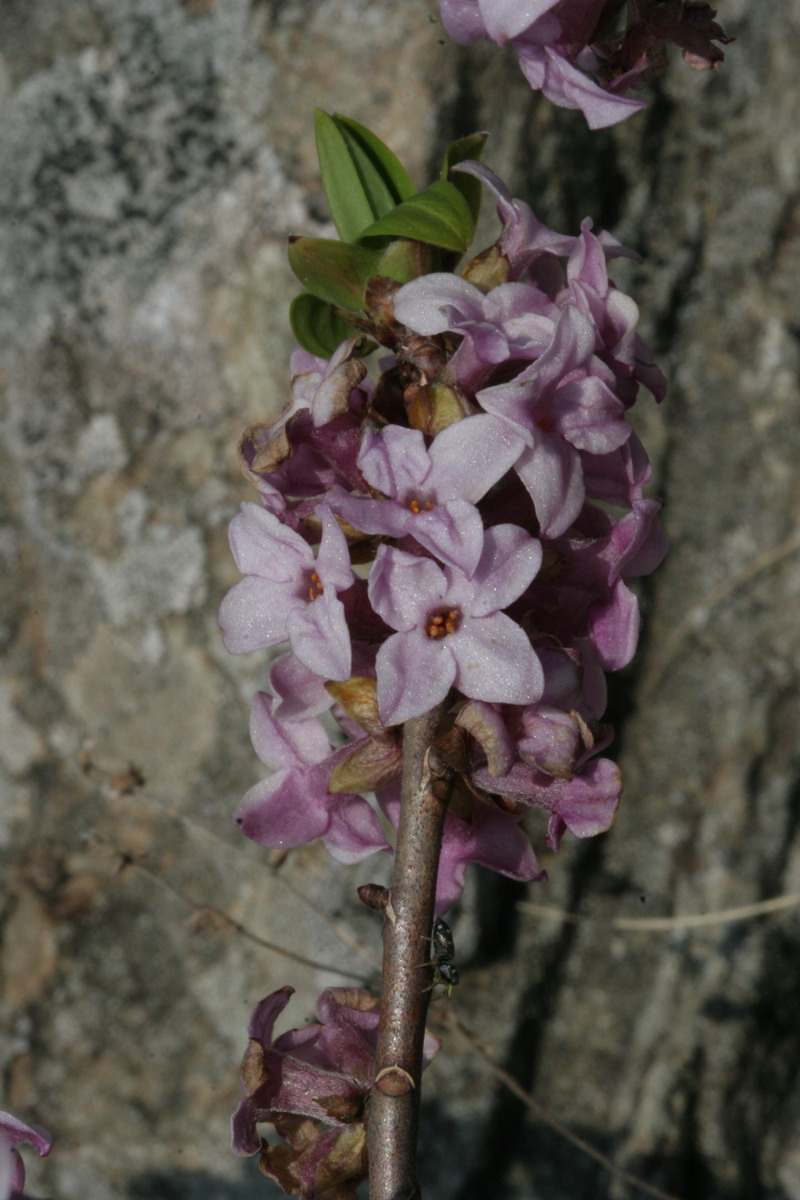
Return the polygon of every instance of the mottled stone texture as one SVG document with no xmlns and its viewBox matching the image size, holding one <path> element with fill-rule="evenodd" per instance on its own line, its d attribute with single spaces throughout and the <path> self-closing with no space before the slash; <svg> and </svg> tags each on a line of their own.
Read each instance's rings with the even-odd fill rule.
<svg viewBox="0 0 800 1200">
<path fill-rule="evenodd" d="M 645 114 L 612 131 L 589 134 L 578 117 L 532 99 L 509 58 L 491 46 L 462 50 L 445 43 L 432 0 L 52 0 L 0 0 L 2 459 L 0 749 L 3 886 L 0 1027 L 4 1106 L 52 1127 L 59 1143 L 32 1188 L 62 1200 L 233 1200 L 275 1192 L 226 1150 L 247 1009 L 266 991 L 290 981 L 299 989 L 289 1019 L 304 1020 L 319 987 L 349 980 L 260 946 L 203 905 L 222 910 L 276 946 L 367 978 L 380 940 L 375 919 L 352 900 L 356 883 L 381 878 L 384 865 L 336 870 L 316 845 L 275 864 L 231 831 L 231 808 L 259 771 L 247 739 L 247 698 L 263 678 L 263 660 L 228 661 L 219 644 L 214 610 L 235 575 L 226 547 L 225 524 L 245 494 L 232 449 L 243 425 L 280 410 L 288 377 L 286 232 L 325 231 L 311 138 L 311 106 L 343 111 L 374 125 L 423 181 L 448 137 L 480 127 L 493 131 L 487 157 L 552 225 L 572 231 L 586 212 L 646 254 L 646 265 L 627 274 L 673 388 L 661 414 L 643 401 L 642 421 L 658 466 L 673 554 L 646 588 L 643 655 L 612 694 L 628 790 L 616 829 L 592 845 L 569 844 L 530 899 L 594 918 L 575 925 L 518 910 L 524 892 L 482 877 L 454 920 L 463 982 L 451 1004 L 523 1086 L 600 1150 L 684 1200 L 796 1200 L 800 1195 L 800 926 L 796 912 L 673 932 L 615 929 L 613 918 L 709 912 L 800 889 L 798 845 L 800 370 L 800 122 L 797 115 L 800 4 L 718 4 L 733 44 L 720 74 L 696 75 L 676 61 Z M 422 1168 L 431 1200 L 577 1200 L 624 1194 L 606 1173 L 522 1108 L 453 1031 L 428 1077 Z"/>
</svg>

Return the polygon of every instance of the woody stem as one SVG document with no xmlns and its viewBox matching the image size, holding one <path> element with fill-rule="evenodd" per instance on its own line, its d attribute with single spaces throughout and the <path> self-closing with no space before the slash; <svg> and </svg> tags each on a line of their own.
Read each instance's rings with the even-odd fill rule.
<svg viewBox="0 0 800 1200">
<path fill-rule="evenodd" d="M 445 770 L 437 765 L 432 743 L 444 704 L 405 723 L 402 798 L 393 879 L 385 918 L 382 1000 L 374 1085 L 370 1094 L 368 1129 L 370 1200 L 415 1200 L 420 1194 L 416 1171 L 416 1147 L 425 1019 L 430 998 L 431 968 L 426 963 L 425 945 L 432 927 L 439 854 L 449 791 Z"/>
</svg>

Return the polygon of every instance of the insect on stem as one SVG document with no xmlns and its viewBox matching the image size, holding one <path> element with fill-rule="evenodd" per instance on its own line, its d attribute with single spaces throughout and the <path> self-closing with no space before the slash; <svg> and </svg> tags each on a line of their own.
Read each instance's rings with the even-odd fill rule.
<svg viewBox="0 0 800 1200">
<path fill-rule="evenodd" d="M 459 981 L 459 973 L 453 962 L 455 950 L 452 932 L 448 924 L 441 918 L 437 918 L 434 924 L 432 934 L 429 940 L 432 948 L 433 958 L 428 962 L 421 964 L 422 967 L 433 966 L 435 973 L 435 977 L 430 987 L 423 990 L 431 990 L 438 985 L 445 987 L 448 998 Z"/>
</svg>

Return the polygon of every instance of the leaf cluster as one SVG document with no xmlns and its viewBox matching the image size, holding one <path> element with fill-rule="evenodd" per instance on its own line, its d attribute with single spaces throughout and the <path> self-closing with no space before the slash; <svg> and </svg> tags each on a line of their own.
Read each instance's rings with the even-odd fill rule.
<svg viewBox="0 0 800 1200">
<path fill-rule="evenodd" d="M 451 269 L 471 244 L 480 205 L 480 183 L 462 172 L 450 177 L 451 168 L 459 162 L 480 157 L 486 135 L 477 134 L 454 141 L 446 150 L 438 180 L 419 192 L 400 161 L 377 136 L 354 119 L 315 110 L 315 132 L 322 184 L 340 240 L 308 237 L 290 238 L 289 264 L 306 290 L 292 302 L 290 317 L 294 336 L 306 350 L 328 359 L 340 343 L 364 328 L 364 319 L 368 314 L 368 284 L 377 277 L 405 283 L 422 274 Z"/>
</svg>

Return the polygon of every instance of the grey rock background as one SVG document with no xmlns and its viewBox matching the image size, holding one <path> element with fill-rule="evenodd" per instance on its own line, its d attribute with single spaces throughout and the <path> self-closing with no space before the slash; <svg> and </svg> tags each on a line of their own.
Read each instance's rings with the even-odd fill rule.
<svg viewBox="0 0 800 1200">
<path fill-rule="evenodd" d="M 369 122 L 423 182 L 448 138 L 481 127 L 493 132 L 487 157 L 553 226 L 572 231 L 587 212 L 647 256 L 626 278 L 673 385 L 662 412 L 640 405 L 673 543 L 672 555 L 643 591 L 647 621 L 639 661 L 612 692 L 627 790 L 615 830 L 590 845 L 568 844 L 529 900 L 594 918 L 578 925 L 518 910 L 526 891 L 486 877 L 472 881 L 455 925 L 464 982 L 451 1004 L 525 1088 L 601 1151 L 684 1200 L 800 1199 L 800 928 L 797 911 L 667 933 L 615 928 L 613 918 L 716 911 L 800 889 L 799 609 L 800 123 L 797 119 L 800 3 L 760 6 L 724 0 L 719 17 L 737 39 L 720 74 L 696 75 L 676 61 L 643 114 L 614 130 L 590 135 L 579 118 L 532 98 L 509 58 L 489 45 L 460 50 L 444 40 L 432 1 L 344 0 L 0 0 L 0 208 L 3 497 L 0 701 L 1 1003 L 2 1106 L 49 1126 L 59 1139 L 49 1161 L 30 1165 L 31 1190 L 59 1199 L 238 1200 L 275 1191 L 228 1152 L 228 1116 L 238 1097 L 237 1069 L 250 1005 L 285 981 L 298 987 L 289 1018 L 300 1024 L 321 987 L 373 971 L 348 938 L 375 954 L 379 933 L 353 888 L 383 868 L 335 869 L 317 845 L 273 861 L 231 831 L 231 808 L 259 771 L 247 739 L 247 699 L 263 679 L 264 661 L 228 660 L 218 641 L 215 607 L 236 575 L 226 547 L 226 523 L 246 494 L 233 453 L 240 428 L 280 410 L 287 384 L 289 274 L 283 248 L 287 232 L 325 230 L 310 129 L 313 104 Z M 559 1200 L 622 1196 L 627 1190 L 521 1107 L 452 1030 L 428 1076 L 422 1157 L 428 1197 Z M 333 968 L 310 967 L 258 944 L 209 909 L 221 910 L 269 942 Z"/>
</svg>

